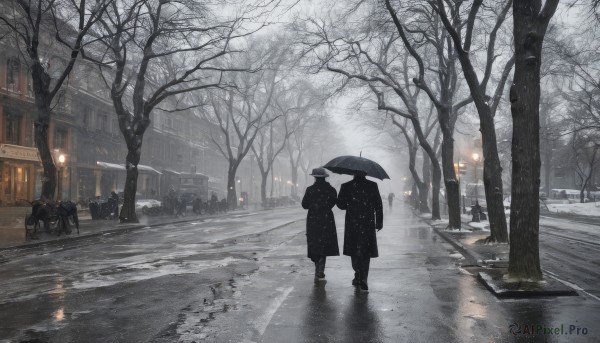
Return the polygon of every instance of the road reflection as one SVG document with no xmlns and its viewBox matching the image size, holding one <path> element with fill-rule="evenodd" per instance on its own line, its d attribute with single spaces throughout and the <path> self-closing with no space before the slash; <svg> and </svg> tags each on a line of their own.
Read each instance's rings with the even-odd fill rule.
<svg viewBox="0 0 600 343">
<path fill-rule="evenodd" d="M 381 326 L 379 317 L 374 307 L 375 305 L 369 298 L 369 294 L 360 292 L 356 289 L 356 293 L 350 297 L 348 304 L 344 312 L 342 322 L 344 326 L 345 338 L 344 342 L 385 342 L 383 327 Z"/>
</svg>

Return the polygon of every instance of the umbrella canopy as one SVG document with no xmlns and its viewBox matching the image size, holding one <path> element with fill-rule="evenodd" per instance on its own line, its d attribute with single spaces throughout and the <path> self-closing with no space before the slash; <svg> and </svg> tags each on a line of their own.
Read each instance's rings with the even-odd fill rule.
<svg viewBox="0 0 600 343">
<path fill-rule="evenodd" d="M 323 167 L 337 174 L 347 174 L 352 175 L 358 171 L 365 172 L 368 176 L 380 179 L 389 179 L 389 177 L 385 170 L 377 163 L 371 160 L 365 158 L 354 156 L 339 156 L 330 161 L 326 164 Z"/>
</svg>

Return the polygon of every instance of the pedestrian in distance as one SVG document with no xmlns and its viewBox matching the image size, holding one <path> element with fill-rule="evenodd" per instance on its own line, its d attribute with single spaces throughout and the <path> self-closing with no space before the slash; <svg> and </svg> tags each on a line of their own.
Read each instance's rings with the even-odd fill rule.
<svg viewBox="0 0 600 343">
<path fill-rule="evenodd" d="M 393 201 L 395 197 L 395 194 L 393 193 L 389 193 L 388 198 L 389 207 L 391 210 L 393 202 Z"/>
<path fill-rule="evenodd" d="M 315 168 L 310 175 L 315 178 L 315 183 L 307 188 L 301 204 L 303 208 L 308 210 L 306 228 L 308 257 L 312 260 L 315 266 L 315 281 L 324 280 L 325 276 L 324 270 L 327 256 L 339 256 L 339 250 L 335 220 L 332 210 L 336 203 L 337 199 L 337 191 L 326 181 L 326 177 L 329 176 L 323 168 Z"/>
<path fill-rule="evenodd" d="M 346 210 L 343 254 L 351 257 L 352 266 L 355 273 L 351 284 L 359 287 L 361 291 L 368 291 L 368 285 L 367 281 L 369 272 L 370 260 L 372 258 L 378 257 L 378 250 L 376 232 L 382 229 L 383 225 L 383 212 L 382 199 L 378 188 L 377 183 L 366 179 L 366 173 L 361 171 L 356 171 L 352 180 L 341 185 L 337 201 L 337 205 L 341 210 Z"/>
</svg>

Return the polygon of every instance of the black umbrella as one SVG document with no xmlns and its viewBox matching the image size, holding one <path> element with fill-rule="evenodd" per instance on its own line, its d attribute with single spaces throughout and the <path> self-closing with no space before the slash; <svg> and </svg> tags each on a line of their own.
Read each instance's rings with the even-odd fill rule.
<svg viewBox="0 0 600 343">
<path fill-rule="evenodd" d="M 365 158 L 354 156 L 339 156 L 330 161 L 326 164 L 323 167 L 337 174 L 347 174 L 352 175 L 358 171 L 365 172 L 369 176 L 383 180 L 384 179 L 390 179 L 390 178 L 384 169 L 377 163 L 371 160 Z"/>
</svg>

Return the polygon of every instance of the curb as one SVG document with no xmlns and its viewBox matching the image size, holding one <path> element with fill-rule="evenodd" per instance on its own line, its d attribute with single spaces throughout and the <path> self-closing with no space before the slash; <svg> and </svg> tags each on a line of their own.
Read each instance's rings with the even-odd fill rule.
<svg viewBox="0 0 600 343">
<path fill-rule="evenodd" d="M 60 237 L 54 239 L 38 242 L 27 243 L 6 247 L 0 247 L 0 252 L 10 250 L 15 250 L 33 248 L 45 245 L 57 244 L 61 244 L 66 242 L 75 241 L 107 234 L 113 234 L 118 233 L 125 234 L 131 231 L 139 230 L 145 228 L 150 228 L 159 226 L 197 221 L 203 222 L 207 219 L 220 218 L 227 216 L 225 215 L 198 217 L 193 218 L 189 217 L 182 219 L 158 223 L 149 224 L 145 225 L 137 223 L 138 224 L 117 224 L 117 227 L 105 230 L 84 234 Z M 298 221 L 298 220 L 293 221 L 269 230 L 268 231 L 274 230 Z M 248 214 L 251 212 L 240 212 L 234 214 L 238 215 Z M 256 211 L 266 211 L 262 209 Z"/>
<path fill-rule="evenodd" d="M 528 286 L 522 282 L 514 283 L 512 284 L 503 280 L 499 280 L 486 271 L 477 273 L 477 280 L 482 284 L 493 294 L 498 298 L 503 299 L 514 298 L 512 299 L 539 297 L 555 296 L 579 296 L 579 294 L 572 288 L 563 284 L 558 281 L 546 279 L 546 284 L 535 287 Z"/>
<path fill-rule="evenodd" d="M 449 243 L 467 259 L 467 264 L 463 264 L 463 266 L 471 265 L 482 266 L 484 263 L 484 258 L 480 255 L 468 249 L 463 245 L 457 241 L 448 234 L 435 226 L 428 220 L 418 215 L 414 209 L 412 209 L 413 214 L 422 221 L 426 223 L 441 237 Z"/>
<path fill-rule="evenodd" d="M 460 243 L 453 238 L 448 234 L 433 226 L 432 227 L 436 233 L 449 243 L 467 259 L 468 265 L 473 265 L 482 266 L 484 263 L 484 259 L 478 254 L 466 248 Z"/>
</svg>

